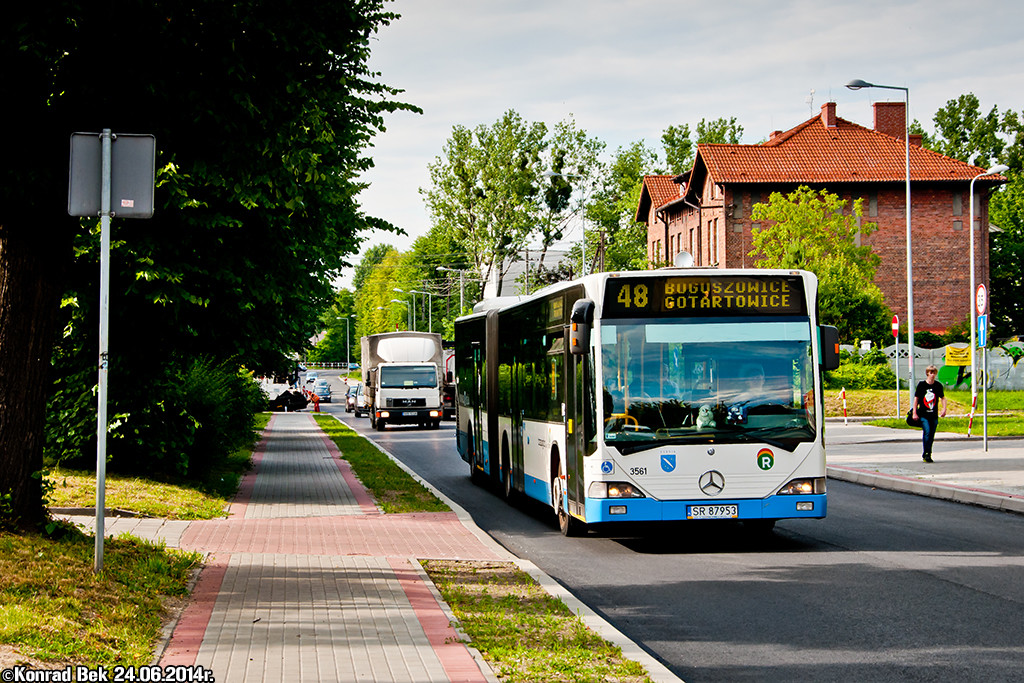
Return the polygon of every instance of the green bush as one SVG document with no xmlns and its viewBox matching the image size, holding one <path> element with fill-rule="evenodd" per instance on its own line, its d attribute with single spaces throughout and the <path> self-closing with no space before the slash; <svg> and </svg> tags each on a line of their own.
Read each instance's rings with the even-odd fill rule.
<svg viewBox="0 0 1024 683">
<path fill-rule="evenodd" d="M 875 347 L 861 355 L 849 354 L 841 354 L 840 367 L 836 370 L 824 373 L 825 387 L 829 389 L 838 389 L 844 387 L 848 389 L 888 389 L 896 386 L 896 377 L 889 365 L 887 357 L 881 350 Z"/>
<path fill-rule="evenodd" d="M 108 408 L 110 419 L 107 449 L 109 471 L 125 473 L 141 472 L 199 476 L 252 439 L 255 415 L 266 407 L 266 399 L 252 375 L 231 362 L 200 358 L 167 362 L 155 380 L 112 389 Z M 59 384 L 48 414 L 47 461 L 75 468 L 92 468 L 95 464 L 95 401 L 89 381 L 92 373 Z"/>
</svg>

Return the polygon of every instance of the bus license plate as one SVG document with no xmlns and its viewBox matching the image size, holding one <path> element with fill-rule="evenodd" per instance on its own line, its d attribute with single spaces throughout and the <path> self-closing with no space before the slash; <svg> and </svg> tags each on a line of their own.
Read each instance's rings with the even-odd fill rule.
<svg viewBox="0 0 1024 683">
<path fill-rule="evenodd" d="M 726 505 L 697 505 L 687 506 L 687 519 L 734 519 L 738 517 L 738 506 L 734 504 Z"/>
</svg>

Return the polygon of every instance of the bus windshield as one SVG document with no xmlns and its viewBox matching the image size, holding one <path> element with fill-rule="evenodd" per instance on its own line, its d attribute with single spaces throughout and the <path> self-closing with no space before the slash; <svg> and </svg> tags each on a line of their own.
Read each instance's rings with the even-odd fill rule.
<svg viewBox="0 0 1024 683">
<path fill-rule="evenodd" d="M 690 443 L 766 443 L 792 451 L 798 443 L 815 440 L 814 365 L 812 361 L 810 321 L 807 317 L 738 319 L 661 318 L 605 321 L 601 326 L 604 437 L 607 444 L 629 454 L 682 439 Z"/>
</svg>

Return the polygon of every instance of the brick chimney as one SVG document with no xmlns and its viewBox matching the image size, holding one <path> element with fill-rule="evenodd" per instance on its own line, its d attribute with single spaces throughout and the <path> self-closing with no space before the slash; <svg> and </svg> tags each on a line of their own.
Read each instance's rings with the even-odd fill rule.
<svg viewBox="0 0 1024 683">
<path fill-rule="evenodd" d="M 905 102 L 875 102 L 873 106 L 874 110 L 874 130 L 891 136 L 901 140 L 904 139 L 905 129 Z"/>
<path fill-rule="evenodd" d="M 822 122 L 826 128 L 836 128 L 837 124 L 836 115 L 836 102 L 828 102 L 821 106 L 821 118 Z"/>
</svg>

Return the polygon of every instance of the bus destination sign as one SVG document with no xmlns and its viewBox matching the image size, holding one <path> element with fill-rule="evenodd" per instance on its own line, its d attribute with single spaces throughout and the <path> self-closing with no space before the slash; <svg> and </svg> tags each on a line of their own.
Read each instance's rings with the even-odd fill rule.
<svg viewBox="0 0 1024 683">
<path fill-rule="evenodd" d="M 806 315 L 807 311 L 802 281 L 799 277 L 780 275 L 722 276 L 709 277 L 681 277 L 663 276 L 610 278 L 607 282 L 603 311 L 603 317 L 625 318 L 636 317 L 703 317 L 769 315 Z"/>
</svg>

